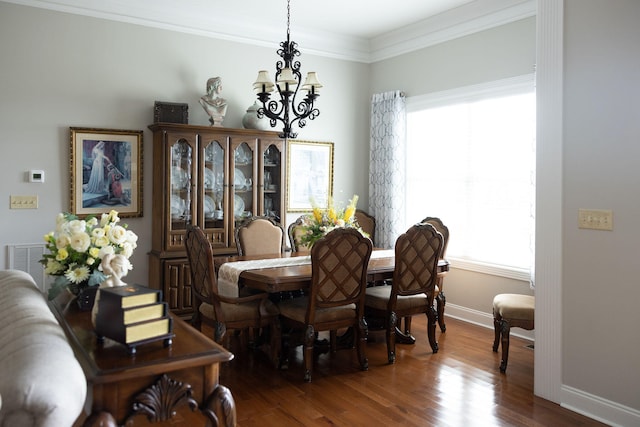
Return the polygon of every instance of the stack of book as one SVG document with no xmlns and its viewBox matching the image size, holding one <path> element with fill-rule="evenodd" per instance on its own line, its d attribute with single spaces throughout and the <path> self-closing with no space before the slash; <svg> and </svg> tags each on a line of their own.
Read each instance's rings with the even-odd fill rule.
<svg viewBox="0 0 640 427">
<path fill-rule="evenodd" d="M 131 354 L 135 354 L 137 345 L 165 339 L 165 346 L 172 344 L 173 330 L 172 318 L 169 316 L 167 303 L 162 301 L 161 291 L 137 285 L 124 285 L 126 286 L 101 288 L 99 298 L 95 324 L 95 329 L 99 340 L 103 341 L 105 337 L 127 346 Z"/>
</svg>

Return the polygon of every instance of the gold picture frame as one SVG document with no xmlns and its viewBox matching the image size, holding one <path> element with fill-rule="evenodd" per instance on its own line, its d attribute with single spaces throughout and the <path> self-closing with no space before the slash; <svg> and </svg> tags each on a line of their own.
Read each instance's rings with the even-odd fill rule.
<svg viewBox="0 0 640 427">
<path fill-rule="evenodd" d="M 70 127 L 70 167 L 71 179 L 70 212 L 81 217 L 91 214 L 99 214 L 108 212 L 113 209 L 118 211 L 120 217 L 141 217 L 143 213 L 142 203 L 143 185 L 142 175 L 143 143 L 143 130 L 123 130 Z"/>
<path fill-rule="evenodd" d="M 320 142 L 296 140 L 288 140 L 287 153 L 287 212 L 309 212 L 316 206 L 322 208 L 327 208 L 330 200 L 333 196 L 333 174 L 334 146 L 333 142 Z"/>
</svg>

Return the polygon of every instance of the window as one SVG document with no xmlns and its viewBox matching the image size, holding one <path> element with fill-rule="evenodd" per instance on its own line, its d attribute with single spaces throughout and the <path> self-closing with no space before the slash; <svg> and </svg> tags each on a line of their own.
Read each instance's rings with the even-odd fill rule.
<svg viewBox="0 0 640 427">
<path fill-rule="evenodd" d="M 452 232 L 447 254 L 456 266 L 528 280 L 533 258 L 533 249 L 535 181 L 535 97 L 532 75 L 517 79 L 498 82 L 407 100 L 407 164 L 406 221 L 407 227 L 427 216 L 439 216 Z"/>
</svg>

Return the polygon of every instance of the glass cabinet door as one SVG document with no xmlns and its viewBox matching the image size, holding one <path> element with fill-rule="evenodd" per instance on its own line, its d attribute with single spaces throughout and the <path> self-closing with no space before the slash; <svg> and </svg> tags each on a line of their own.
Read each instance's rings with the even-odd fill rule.
<svg viewBox="0 0 640 427">
<path fill-rule="evenodd" d="M 254 204 L 255 200 L 254 195 L 254 170 L 255 163 L 254 159 L 255 145 L 254 143 L 243 142 L 235 147 L 233 153 L 234 157 L 233 184 L 233 213 L 235 221 L 234 230 L 240 222 L 253 215 L 256 211 Z"/>
<path fill-rule="evenodd" d="M 282 153 L 280 147 L 281 144 L 268 142 L 261 144 L 262 152 L 262 182 L 260 186 L 262 189 L 261 199 L 262 203 L 262 215 L 272 218 L 277 222 L 281 222 L 282 214 L 282 200 L 281 196 L 282 182 Z"/>
<path fill-rule="evenodd" d="M 225 214 L 229 198 L 225 196 L 226 182 L 225 158 L 226 142 L 224 138 L 214 138 L 204 141 L 204 152 L 203 187 L 201 207 L 204 221 L 203 226 L 205 233 L 211 236 L 212 247 L 222 246 L 227 247 L 228 241 L 225 224 L 226 215 Z"/>
<path fill-rule="evenodd" d="M 195 141 L 190 141 L 185 138 L 175 138 L 169 150 L 170 171 L 169 180 L 169 218 L 168 225 L 169 238 L 168 243 L 170 247 L 178 246 L 182 246 L 180 235 L 184 234 L 187 223 L 191 222 L 195 212 L 193 188 L 196 177 L 195 172 L 195 166 L 193 162 L 194 154 Z"/>
</svg>

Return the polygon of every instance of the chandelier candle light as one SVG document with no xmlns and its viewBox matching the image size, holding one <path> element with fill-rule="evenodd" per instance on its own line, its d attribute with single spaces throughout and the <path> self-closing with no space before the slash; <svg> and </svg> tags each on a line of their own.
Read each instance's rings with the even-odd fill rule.
<svg viewBox="0 0 640 427">
<path fill-rule="evenodd" d="M 319 82 L 315 72 L 309 72 L 303 85 L 300 88 L 301 76 L 301 61 L 294 61 L 294 57 L 300 55 L 296 42 L 290 40 L 290 0 L 287 0 L 287 40 L 280 43 L 281 48 L 276 52 L 283 59 L 276 62 L 276 84 L 271 80 L 266 70 L 260 70 L 257 79 L 253 86 L 262 105 L 257 111 L 258 118 L 266 117 L 270 119 L 270 127 L 276 127 L 278 121 L 283 123 L 283 131 L 279 134 L 279 138 L 296 138 L 297 134 L 292 131 L 292 125 L 297 121 L 300 128 L 306 126 L 306 119 L 313 120 L 320 114 L 319 110 L 314 107 L 314 101 L 319 95 L 319 90 L 322 86 Z M 299 89 L 308 92 L 303 100 L 296 104 L 296 98 Z M 269 100 L 276 87 L 280 97 L 279 103 L 275 100 Z"/>
</svg>

